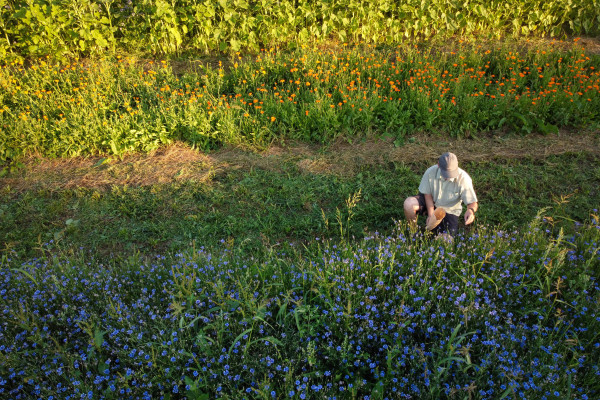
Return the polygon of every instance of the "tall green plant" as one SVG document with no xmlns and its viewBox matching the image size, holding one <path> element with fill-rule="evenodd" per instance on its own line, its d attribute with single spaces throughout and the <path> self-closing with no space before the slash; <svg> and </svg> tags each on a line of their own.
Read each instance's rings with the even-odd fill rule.
<svg viewBox="0 0 600 400">
<path fill-rule="evenodd" d="M 82 54 L 88 54 L 101 53 L 108 49 L 114 50 L 116 46 L 116 36 L 118 20 L 111 12 L 111 7 L 115 4 L 113 0 L 94 1 L 82 0 L 32 0 L 20 1 L 0 0 L 0 28 L 2 32 L 2 44 L 0 44 L 0 55 L 11 53 L 29 57 L 51 55 L 57 58 Z"/>
<path fill-rule="evenodd" d="M 452 0 L 406 0 L 402 2 L 387 0 L 307 0 L 262 0 L 258 1 L 238 0 L 141 0 L 133 2 L 121 0 L 0 0 L 0 57 L 27 57 L 49 55 L 59 57 L 96 54 L 108 51 L 142 51 L 157 54 L 177 55 L 183 52 L 220 52 L 255 51 L 273 46 L 302 44 L 334 38 L 344 42 L 395 43 L 410 38 L 421 38 L 485 35 L 493 37 L 516 36 L 594 35 L 600 33 L 600 0 L 516 0 L 510 4 L 499 0 L 474 0 L 467 2 Z"/>
</svg>

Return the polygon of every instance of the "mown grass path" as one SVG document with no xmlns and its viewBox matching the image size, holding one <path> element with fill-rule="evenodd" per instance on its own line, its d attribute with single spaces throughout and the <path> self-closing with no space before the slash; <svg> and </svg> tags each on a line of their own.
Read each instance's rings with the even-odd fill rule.
<svg viewBox="0 0 600 400">
<path fill-rule="evenodd" d="M 210 181 L 210 176 L 231 170 L 259 168 L 280 171 L 284 164 L 294 163 L 302 172 L 352 177 L 366 167 L 380 166 L 387 163 L 420 164 L 434 163 L 441 152 L 452 151 L 457 155 L 461 163 L 476 162 L 484 160 L 542 160 L 548 157 L 572 153 L 582 153 L 596 156 L 600 155 L 600 132 L 575 133 L 566 131 L 556 135 L 542 135 L 484 136 L 478 139 L 452 138 L 423 135 L 415 135 L 399 146 L 395 146 L 392 139 L 378 138 L 359 141 L 352 144 L 342 139 L 328 147 L 300 143 L 276 144 L 259 153 L 236 147 L 228 147 L 209 153 L 193 150 L 184 144 L 177 143 L 146 154 L 131 154 L 120 159 L 115 157 L 83 157 L 64 159 L 27 158 L 23 169 L 0 178 L 0 186 L 11 186 L 13 193 L 33 190 L 54 190 L 83 188 L 108 190 L 114 185 L 145 186 L 185 181 L 202 182 Z"/>
<path fill-rule="evenodd" d="M 54 249 L 84 248 L 100 254 L 124 256 L 139 250 L 149 252 L 179 251 L 193 244 L 211 246 L 225 240 L 251 252 L 285 241 L 310 241 L 316 237 L 337 237 L 338 211 L 345 219 L 347 198 L 360 191 L 362 195 L 349 230 L 353 236 L 360 237 L 369 232 L 391 232 L 397 220 L 403 219 L 402 204 L 404 198 L 415 193 L 422 173 L 443 152 L 449 150 L 457 154 L 463 168 L 472 175 L 481 205 L 476 226 L 491 225 L 513 230 L 526 225 L 543 207 L 556 207 L 563 218 L 583 222 L 600 202 L 600 145 L 598 132 L 574 133 L 563 132 L 559 135 L 539 136 L 483 136 L 477 139 L 453 139 L 426 135 L 408 137 L 403 145 L 396 147 L 391 139 L 368 139 L 351 143 L 339 141 L 326 147 L 297 143 L 281 143 L 259 153 L 231 147 L 208 153 L 192 150 L 183 144 L 175 144 L 147 154 L 127 155 L 123 159 L 94 157 L 50 160 L 30 157 L 23 168 L 0 178 L 0 250 L 6 255 L 29 257 L 46 254 L 50 242 Z"/>
</svg>

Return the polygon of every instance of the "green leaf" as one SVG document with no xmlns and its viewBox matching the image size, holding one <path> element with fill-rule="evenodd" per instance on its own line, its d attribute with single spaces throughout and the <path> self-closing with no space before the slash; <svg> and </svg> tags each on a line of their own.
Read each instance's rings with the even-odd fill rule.
<svg viewBox="0 0 600 400">
<path fill-rule="evenodd" d="M 96 328 L 94 332 L 94 343 L 95 347 L 99 349 L 102 345 L 104 342 L 104 336 L 105 332 L 102 331 L 98 328 Z"/>
<path fill-rule="evenodd" d="M 118 155 L 120 153 L 114 140 L 111 140 L 110 142 L 110 146 L 113 153 L 113 154 Z"/>
<path fill-rule="evenodd" d="M 99 161 L 95 163 L 92 167 L 98 167 L 104 164 L 106 164 L 111 162 L 111 159 L 107 157 L 102 157 Z"/>
<path fill-rule="evenodd" d="M 38 284 L 31 274 L 22 268 L 13 268 L 12 271 L 21 273 L 26 276 L 37 286 L 38 286 Z"/>
<path fill-rule="evenodd" d="M 546 135 L 551 134 L 558 134 L 559 132 L 559 128 L 555 125 L 549 124 L 545 124 L 541 119 L 537 121 L 538 128 L 540 132 Z"/>
<path fill-rule="evenodd" d="M 100 361 L 98 364 L 97 368 L 99 373 L 104 374 L 104 372 L 108 369 L 108 365 L 103 361 Z"/>
<path fill-rule="evenodd" d="M 228 354 L 231 355 L 231 353 L 234 348 L 236 343 L 240 341 L 243 337 L 243 336 L 252 331 L 252 328 L 249 328 L 241 333 L 236 337 L 232 343 L 232 344 L 229 349 Z"/>
<path fill-rule="evenodd" d="M 249 7 L 248 3 L 244 0 L 235 0 L 234 3 L 235 7 L 241 8 L 244 9 L 244 10 L 249 8 Z"/>
<path fill-rule="evenodd" d="M 233 39 L 230 40 L 231 49 L 234 51 L 239 51 L 241 47 L 241 42 L 237 40 Z"/>
<path fill-rule="evenodd" d="M 277 314 L 276 318 L 279 323 L 283 323 L 284 319 L 285 321 L 285 316 L 287 309 L 288 301 L 286 298 L 286 301 L 281 305 Z"/>
<path fill-rule="evenodd" d="M 264 337 L 257 339 L 251 343 L 255 343 L 259 341 L 267 341 L 272 343 L 278 346 L 283 346 L 283 343 L 279 340 L 272 336 L 268 336 Z"/>
<path fill-rule="evenodd" d="M 309 33 L 307 29 L 306 28 L 302 28 L 302 29 L 298 35 L 298 39 L 302 42 L 304 42 L 308 41 L 309 37 Z"/>
<path fill-rule="evenodd" d="M 380 381 L 375 384 L 371 393 L 371 399 L 383 399 L 384 387 L 383 381 Z"/>
<path fill-rule="evenodd" d="M 528 125 L 528 121 L 525 117 L 525 116 L 517 112 L 514 112 L 513 114 L 517 119 L 521 121 L 521 122 L 524 126 Z"/>
<path fill-rule="evenodd" d="M 508 397 L 513 391 L 513 389 L 514 388 L 510 387 L 509 388 L 505 390 L 499 399 L 500 400 L 501 400 Z"/>
<path fill-rule="evenodd" d="M 206 393 L 200 392 L 198 386 L 198 381 L 193 380 L 187 376 L 185 376 L 184 381 L 189 388 L 191 389 L 187 390 L 186 394 L 189 399 L 200 400 L 208 400 L 210 396 Z"/>
</svg>

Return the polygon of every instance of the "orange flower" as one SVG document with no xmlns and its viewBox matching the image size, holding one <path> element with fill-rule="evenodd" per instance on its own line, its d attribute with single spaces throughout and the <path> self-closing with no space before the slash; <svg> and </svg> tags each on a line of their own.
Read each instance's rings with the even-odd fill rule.
<svg viewBox="0 0 600 400">
<path fill-rule="evenodd" d="M 276 119 L 274 116 L 271 116 L 271 122 L 274 122 Z"/>
</svg>

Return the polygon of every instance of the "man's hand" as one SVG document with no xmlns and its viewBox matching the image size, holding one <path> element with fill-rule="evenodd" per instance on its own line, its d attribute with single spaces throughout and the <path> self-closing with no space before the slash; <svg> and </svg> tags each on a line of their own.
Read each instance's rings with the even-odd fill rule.
<svg viewBox="0 0 600 400">
<path fill-rule="evenodd" d="M 466 225 L 468 225 L 474 222 L 475 218 L 475 217 L 474 213 L 472 209 L 468 208 L 464 216 L 465 224 Z"/>
<path fill-rule="evenodd" d="M 428 217 L 426 221 L 426 226 L 429 226 L 434 224 L 437 220 L 437 219 L 434 213 L 431 213 Z"/>
</svg>

